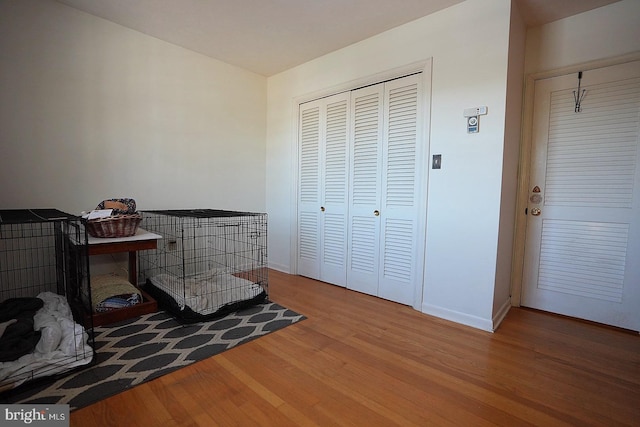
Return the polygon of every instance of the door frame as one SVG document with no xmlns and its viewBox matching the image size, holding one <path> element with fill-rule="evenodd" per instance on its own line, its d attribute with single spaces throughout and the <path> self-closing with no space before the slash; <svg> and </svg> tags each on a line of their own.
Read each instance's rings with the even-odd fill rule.
<svg viewBox="0 0 640 427">
<path fill-rule="evenodd" d="M 422 73 L 423 120 L 420 138 L 427 144 L 421 160 L 424 167 L 421 182 L 416 190 L 420 196 L 418 201 L 419 210 L 424 213 L 417 230 L 423 240 L 417 258 L 422 259 L 423 267 L 418 276 L 412 306 L 415 310 L 421 310 L 424 281 L 426 241 L 427 201 L 430 149 L 431 88 L 432 70 L 432 57 L 416 62 L 352 80 L 330 87 L 299 96 L 292 99 L 292 121 L 291 168 L 291 208 L 290 217 L 291 221 L 290 234 L 290 259 L 291 273 L 298 275 L 298 212 L 299 170 L 299 108 L 300 104 L 366 86 L 375 84 L 416 73 Z"/>
<path fill-rule="evenodd" d="M 531 159 L 533 122 L 534 97 L 536 81 L 594 69 L 623 64 L 640 60 L 640 52 L 622 56 L 592 61 L 552 70 L 529 74 L 525 77 L 521 138 L 520 147 L 516 204 L 516 211 L 512 264 L 511 287 L 511 305 L 517 307 L 521 306 L 525 255 L 527 215 L 524 213 L 528 205 L 529 187 L 531 168 L 530 163 Z"/>
</svg>

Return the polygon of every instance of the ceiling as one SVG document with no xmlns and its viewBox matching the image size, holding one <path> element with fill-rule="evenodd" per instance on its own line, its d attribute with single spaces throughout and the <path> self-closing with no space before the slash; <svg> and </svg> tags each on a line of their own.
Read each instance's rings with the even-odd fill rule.
<svg viewBox="0 0 640 427">
<path fill-rule="evenodd" d="M 61 3 L 157 38 L 265 76 L 272 75 L 385 31 L 459 3 L 464 0 L 80 0 L 56 0 Z M 536 26 L 612 3 L 619 0 L 516 0 L 528 26 Z"/>
</svg>

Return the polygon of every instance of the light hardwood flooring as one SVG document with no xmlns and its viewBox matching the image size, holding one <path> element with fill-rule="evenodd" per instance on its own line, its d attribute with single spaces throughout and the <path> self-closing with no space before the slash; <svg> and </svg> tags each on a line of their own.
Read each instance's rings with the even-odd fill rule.
<svg viewBox="0 0 640 427">
<path fill-rule="evenodd" d="M 305 315 L 308 319 L 72 413 L 70 426 L 394 426 L 530 426 L 640 426 L 640 335 L 531 310 L 512 308 L 500 328 L 494 334 L 431 317 L 407 307 L 312 280 L 271 270 L 269 274 L 271 300 Z"/>
</svg>

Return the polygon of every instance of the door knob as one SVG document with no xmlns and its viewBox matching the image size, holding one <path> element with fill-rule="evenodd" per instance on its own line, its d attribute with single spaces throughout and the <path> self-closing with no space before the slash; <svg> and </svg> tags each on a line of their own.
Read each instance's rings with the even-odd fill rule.
<svg viewBox="0 0 640 427">
<path fill-rule="evenodd" d="M 379 216 L 380 214 L 379 210 L 374 210 L 374 214 L 375 216 Z"/>
<path fill-rule="evenodd" d="M 320 209 L 323 213 L 325 211 L 325 207 L 322 206 Z"/>
<path fill-rule="evenodd" d="M 531 209 L 531 215 L 534 216 L 539 216 L 541 213 L 541 209 L 536 207 Z"/>
</svg>

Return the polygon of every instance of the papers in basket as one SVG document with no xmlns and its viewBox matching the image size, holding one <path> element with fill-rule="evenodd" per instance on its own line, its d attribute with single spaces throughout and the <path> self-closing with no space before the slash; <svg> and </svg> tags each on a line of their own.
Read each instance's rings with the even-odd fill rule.
<svg viewBox="0 0 640 427">
<path fill-rule="evenodd" d="M 87 213 L 83 213 L 82 217 L 88 220 L 110 217 L 112 213 L 113 209 L 101 209 L 99 210 L 93 210 Z"/>
</svg>

